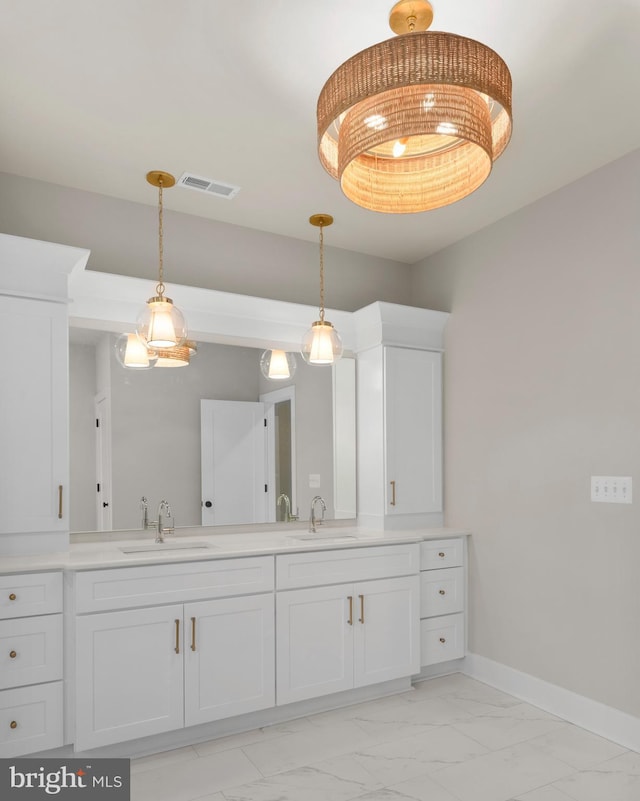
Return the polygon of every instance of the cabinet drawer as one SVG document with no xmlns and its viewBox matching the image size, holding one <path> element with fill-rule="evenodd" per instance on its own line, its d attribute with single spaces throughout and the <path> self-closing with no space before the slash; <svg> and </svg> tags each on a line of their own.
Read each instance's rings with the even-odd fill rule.
<svg viewBox="0 0 640 801">
<path fill-rule="evenodd" d="M 421 665 L 425 666 L 464 657 L 464 614 L 454 614 L 447 616 L 422 620 L 420 624 L 421 632 Z"/>
<path fill-rule="evenodd" d="M 63 645 L 62 614 L 0 621 L 0 689 L 51 681 L 62 679 L 62 661 Z"/>
<path fill-rule="evenodd" d="M 464 569 L 459 567 L 439 570 L 423 571 L 420 575 L 420 618 L 439 616 L 464 611 Z"/>
<path fill-rule="evenodd" d="M 272 591 L 274 587 L 273 556 L 244 558 L 146 566 L 82 572 L 76 573 L 76 612 L 82 613 L 214 598 Z"/>
<path fill-rule="evenodd" d="M 63 744 L 63 696 L 62 681 L 47 684 L 0 691 L 0 754 L 4 757 L 10 757 L 58 747 Z"/>
<path fill-rule="evenodd" d="M 442 540 L 423 541 L 420 546 L 421 570 L 430 570 L 444 568 L 454 567 L 463 565 L 463 539 L 446 539 Z"/>
<path fill-rule="evenodd" d="M 419 543 L 402 545 L 380 546 L 277 555 L 276 560 L 276 586 L 278 590 L 335 584 L 346 581 L 357 581 L 414 574 L 419 571 Z"/>
<path fill-rule="evenodd" d="M 62 572 L 49 572 L 44 573 L 0 575 L 0 619 L 55 613 L 62 611 Z"/>
</svg>

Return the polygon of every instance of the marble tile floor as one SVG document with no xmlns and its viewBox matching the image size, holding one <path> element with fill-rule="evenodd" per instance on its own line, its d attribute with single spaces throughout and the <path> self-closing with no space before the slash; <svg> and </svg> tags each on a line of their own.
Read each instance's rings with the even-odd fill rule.
<svg viewBox="0 0 640 801">
<path fill-rule="evenodd" d="M 132 801 L 376 801 L 640 801 L 640 755 L 463 675 L 456 674 L 419 683 L 408 692 L 132 761 Z"/>
</svg>

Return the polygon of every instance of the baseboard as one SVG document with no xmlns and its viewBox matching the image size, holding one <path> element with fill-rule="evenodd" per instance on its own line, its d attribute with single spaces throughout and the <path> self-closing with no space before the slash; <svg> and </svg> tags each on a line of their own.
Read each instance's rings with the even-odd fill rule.
<svg viewBox="0 0 640 801">
<path fill-rule="evenodd" d="M 487 658 L 476 654 L 467 653 L 461 671 L 469 676 L 529 703 L 593 733 L 635 751 L 640 753 L 640 719 L 616 709 Z"/>
</svg>

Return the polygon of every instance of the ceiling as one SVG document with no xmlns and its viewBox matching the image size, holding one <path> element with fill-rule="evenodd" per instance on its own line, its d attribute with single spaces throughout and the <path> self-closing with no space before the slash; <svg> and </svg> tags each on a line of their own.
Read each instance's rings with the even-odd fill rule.
<svg viewBox="0 0 640 801">
<path fill-rule="evenodd" d="M 242 187 L 235 200 L 226 200 L 177 187 L 164 195 L 167 209 L 315 242 L 318 231 L 307 224 L 310 213 L 327 212 L 336 219 L 325 241 L 330 245 L 411 264 L 640 146 L 640 3 L 636 0 L 513 0 L 433 0 L 435 16 L 432 28 L 475 38 L 497 51 L 509 65 L 513 79 L 513 139 L 485 184 L 475 194 L 446 208 L 413 215 L 386 215 L 361 209 L 343 197 L 338 183 L 326 174 L 317 159 L 315 109 L 318 94 L 329 75 L 352 54 L 393 35 L 387 25 L 390 0 L 237 0 L 55 0 L 0 0 L 0 171 L 151 205 L 157 204 L 157 190 L 144 181 L 147 170 L 163 169 L 179 177 L 184 171 Z"/>
</svg>

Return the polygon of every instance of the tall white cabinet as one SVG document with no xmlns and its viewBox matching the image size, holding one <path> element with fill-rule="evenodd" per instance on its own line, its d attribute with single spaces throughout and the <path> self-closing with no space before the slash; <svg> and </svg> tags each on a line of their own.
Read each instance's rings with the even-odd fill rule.
<svg viewBox="0 0 640 801">
<path fill-rule="evenodd" d="M 358 476 L 358 521 L 362 526 L 390 529 L 440 526 L 443 522 L 442 486 L 442 363 L 443 333 L 448 314 L 392 304 L 377 303 L 354 314 L 360 331 L 357 364 Z"/>
<path fill-rule="evenodd" d="M 23 552 L 64 549 L 68 543 L 69 477 L 68 456 L 68 348 L 67 279 L 73 269 L 84 267 L 89 251 L 1 234 L 0 239 L 0 335 L 6 344 L 3 354 L 3 389 L 0 395 L 0 509 L 0 553 Z"/>
</svg>

